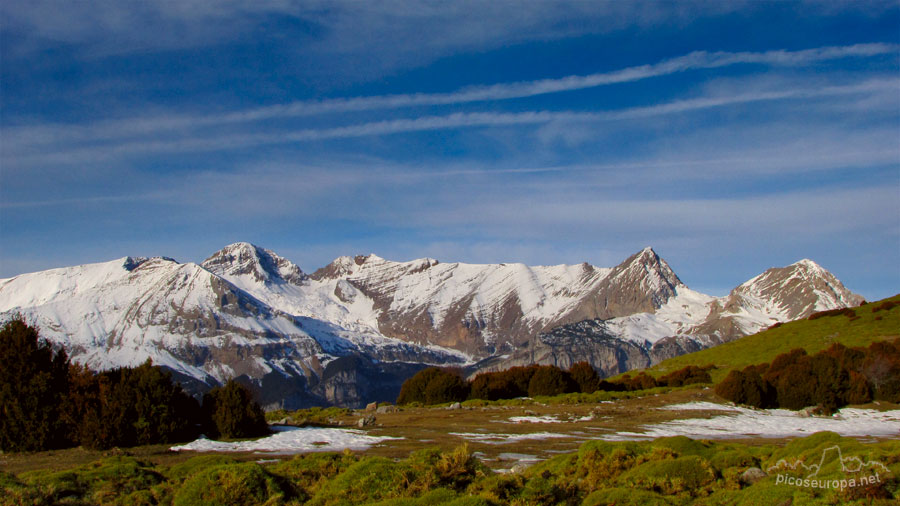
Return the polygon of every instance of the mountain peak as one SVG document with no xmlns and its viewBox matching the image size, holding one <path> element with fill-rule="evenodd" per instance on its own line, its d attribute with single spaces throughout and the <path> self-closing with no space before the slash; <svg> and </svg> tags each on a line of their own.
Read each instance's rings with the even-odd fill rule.
<svg viewBox="0 0 900 506">
<path fill-rule="evenodd" d="M 652 284 L 656 284 L 661 286 L 666 285 L 673 290 L 677 287 L 684 285 L 665 260 L 662 259 L 652 248 L 648 246 L 628 258 L 615 268 L 613 275 L 621 276 L 627 272 L 631 272 L 635 275 L 645 278 Z"/>
<path fill-rule="evenodd" d="M 229 245 L 206 259 L 202 264 L 204 268 L 213 273 L 224 277 L 249 275 L 259 282 L 267 283 L 272 282 L 286 282 L 299 285 L 307 276 L 295 264 L 269 250 L 247 242 L 238 242 Z"/>
<path fill-rule="evenodd" d="M 803 259 L 785 267 L 771 268 L 734 289 L 731 297 L 740 297 L 747 301 L 752 299 L 769 301 L 781 310 L 787 320 L 805 317 L 813 312 L 832 309 L 857 306 L 863 302 L 863 298 L 847 289 L 835 276 L 812 260 Z"/>
<path fill-rule="evenodd" d="M 652 312 L 663 305 L 672 297 L 676 295 L 678 288 L 685 286 L 666 262 L 650 247 L 646 247 L 628 258 L 610 271 L 604 282 L 604 290 L 608 293 L 604 317 L 613 316 L 621 316 L 639 311 Z"/>
</svg>

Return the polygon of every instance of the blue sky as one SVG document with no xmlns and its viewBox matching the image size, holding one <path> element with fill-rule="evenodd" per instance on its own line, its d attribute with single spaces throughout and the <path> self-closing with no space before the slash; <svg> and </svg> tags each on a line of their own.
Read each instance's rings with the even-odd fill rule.
<svg viewBox="0 0 900 506">
<path fill-rule="evenodd" d="M 249 241 L 276 251 L 310 272 L 341 255 L 374 253 L 397 261 L 429 256 L 442 261 L 615 264 L 645 246 L 653 246 L 690 287 L 718 296 L 767 268 L 809 257 L 833 272 L 851 289 L 872 300 L 900 293 L 900 2 L 548 2 L 140 1 L 55 2 L 10 0 L 0 4 L 0 276 L 122 257 L 163 255 L 197 263 L 230 242 Z"/>
</svg>

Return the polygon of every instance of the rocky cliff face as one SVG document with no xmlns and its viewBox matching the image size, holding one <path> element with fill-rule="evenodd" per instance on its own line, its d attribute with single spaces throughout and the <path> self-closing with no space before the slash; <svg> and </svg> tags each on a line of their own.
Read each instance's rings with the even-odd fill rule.
<svg viewBox="0 0 900 506">
<path fill-rule="evenodd" d="M 42 335 L 68 350 L 73 359 L 98 369 L 138 364 L 149 358 L 201 389 L 240 375 L 255 383 L 265 404 L 295 407 L 318 404 L 360 405 L 373 400 L 393 400 L 403 380 L 426 365 L 450 365 L 494 369 L 533 363 L 555 364 L 563 368 L 586 359 L 604 374 L 614 374 L 751 333 L 779 321 L 801 318 L 814 311 L 858 304 L 862 299 L 846 290 L 832 275 L 809 260 L 768 271 L 734 289 L 728 297 L 712 297 L 691 291 L 653 250 L 647 247 L 611 269 L 588 265 L 527 266 L 520 264 L 473 265 L 424 259 L 397 263 L 374 256 L 342 257 L 310 275 L 274 252 L 246 243 L 236 243 L 216 252 L 200 265 L 163 258 L 131 258 L 28 274 L 0 281 L 0 311 L 4 317 L 19 313 L 40 327 Z"/>
</svg>

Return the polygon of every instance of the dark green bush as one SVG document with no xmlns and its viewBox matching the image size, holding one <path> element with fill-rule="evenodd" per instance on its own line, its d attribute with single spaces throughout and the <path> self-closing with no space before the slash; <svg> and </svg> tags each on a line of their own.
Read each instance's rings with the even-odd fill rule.
<svg viewBox="0 0 900 506">
<path fill-rule="evenodd" d="M 657 387 L 659 385 L 656 380 L 645 372 L 642 371 L 632 378 L 623 379 L 627 390 L 634 391 L 648 389 Z"/>
<path fill-rule="evenodd" d="M 470 386 L 470 398 L 475 399 L 493 400 L 507 399 L 516 397 L 513 392 L 508 381 L 496 373 L 482 373 L 475 377 Z"/>
<path fill-rule="evenodd" d="M 686 385 L 701 383 L 711 383 L 712 379 L 708 371 L 713 366 L 708 366 L 703 368 L 693 365 L 689 365 L 681 369 L 661 377 L 656 381 L 660 386 L 678 387 Z"/>
<path fill-rule="evenodd" d="M 807 355 L 804 350 L 798 349 L 779 355 L 769 364 L 749 366 L 742 371 L 733 370 L 716 388 L 716 394 L 734 402 L 759 407 L 781 407 L 791 409 L 801 409 L 808 406 L 818 406 L 824 413 L 831 413 L 844 405 L 866 403 L 873 399 L 881 399 L 900 403 L 900 350 L 894 342 L 878 341 L 865 348 L 851 348 L 836 344 L 814 355 Z"/>
<path fill-rule="evenodd" d="M 600 388 L 600 378 L 593 366 L 589 362 L 583 361 L 572 365 L 568 372 L 569 376 L 578 386 L 578 391 L 585 393 L 592 393 Z"/>
<path fill-rule="evenodd" d="M 428 405 L 464 401 L 469 395 L 469 385 L 458 373 L 439 368 L 432 367 L 420 371 L 404 382 L 397 400 L 397 404 L 407 404 L 416 402 Z"/>
<path fill-rule="evenodd" d="M 578 391 L 578 386 L 567 373 L 555 366 L 539 366 L 534 372 L 529 382 L 528 389 L 528 396 L 532 397 L 539 396 L 551 396 Z"/>
<path fill-rule="evenodd" d="M 872 343 L 866 351 L 860 371 L 871 384 L 875 399 L 884 400 L 891 402 L 900 402 L 900 346 L 895 342 L 882 341 Z"/>
<path fill-rule="evenodd" d="M 725 379 L 715 387 L 716 394 L 730 401 L 759 408 L 765 408 L 772 407 L 775 402 L 775 398 L 772 387 L 763 379 L 755 368 L 751 366 L 742 371 L 736 369 L 729 372 Z"/>
</svg>

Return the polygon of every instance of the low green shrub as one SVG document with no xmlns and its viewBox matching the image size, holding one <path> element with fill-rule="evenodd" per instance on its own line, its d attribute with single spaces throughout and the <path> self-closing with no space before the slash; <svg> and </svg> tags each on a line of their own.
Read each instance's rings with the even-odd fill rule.
<svg viewBox="0 0 900 506">
<path fill-rule="evenodd" d="M 635 467 L 622 476 L 622 481 L 630 486 L 652 491 L 658 491 L 665 495 L 676 495 L 701 496 L 708 495 L 710 486 L 716 481 L 716 473 L 704 458 L 693 455 L 670 459 L 652 460 Z"/>
<path fill-rule="evenodd" d="M 676 436 L 672 437 L 665 437 L 654 440 L 651 444 L 654 448 L 660 447 L 670 449 L 679 456 L 696 455 L 708 459 L 720 451 L 717 445 L 707 442 L 700 441 L 689 438 L 685 436 Z"/>
<path fill-rule="evenodd" d="M 285 492 L 276 479 L 256 463 L 249 462 L 215 466 L 199 472 L 188 478 L 174 495 L 173 506 L 194 506 L 218 504 L 237 506 L 277 505 L 282 503 L 285 498 Z"/>
<path fill-rule="evenodd" d="M 440 488 L 431 491 L 417 498 L 398 498 L 390 499 L 371 504 L 370 506 L 435 506 L 440 505 L 453 504 L 459 497 L 455 491 L 447 489 Z"/>
<path fill-rule="evenodd" d="M 168 480 L 177 483 L 181 483 L 195 474 L 199 472 L 213 467 L 237 463 L 236 460 L 228 456 L 216 454 L 200 455 L 192 457 L 185 461 L 173 465 L 164 473 Z"/>
<path fill-rule="evenodd" d="M 405 496 L 407 485 L 412 477 L 412 470 L 407 466 L 382 457 L 366 457 L 352 464 L 345 471 L 323 485 L 307 504 L 313 506 L 354 505 Z"/>
<path fill-rule="evenodd" d="M 518 497 L 525 485 L 526 481 L 525 477 L 520 474 L 493 474 L 475 482 L 466 490 L 468 494 L 480 497 L 492 503 L 509 504 L 516 497 Z"/>
<path fill-rule="evenodd" d="M 606 506 L 610 505 L 621 506 L 667 506 L 671 504 L 665 497 L 653 492 L 639 489 L 616 487 L 598 490 L 588 495 L 581 504 L 583 506 Z"/>
<path fill-rule="evenodd" d="M 40 491 L 42 496 L 55 503 L 68 499 L 77 502 L 81 501 L 96 504 L 106 504 L 137 491 L 148 490 L 164 481 L 164 477 L 150 466 L 129 457 L 109 457 L 75 469 L 60 472 L 34 471 L 22 473 L 19 477 L 22 482 Z"/>
<path fill-rule="evenodd" d="M 344 471 L 360 459 L 349 452 L 344 453 L 313 453 L 296 455 L 293 459 L 280 462 L 267 468 L 269 473 L 278 477 L 291 486 L 293 495 L 309 498 L 316 494 L 323 485 Z"/>
<path fill-rule="evenodd" d="M 489 471 L 478 459 L 469 453 L 467 446 L 460 446 L 450 452 L 443 452 L 436 448 L 417 451 L 411 455 L 407 461 L 413 472 L 413 478 L 408 487 L 411 492 L 416 493 L 438 487 L 443 488 L 445 487 L 457 491 L 462 491 L 477 478 L 483 476 Z"/>
</svg>

